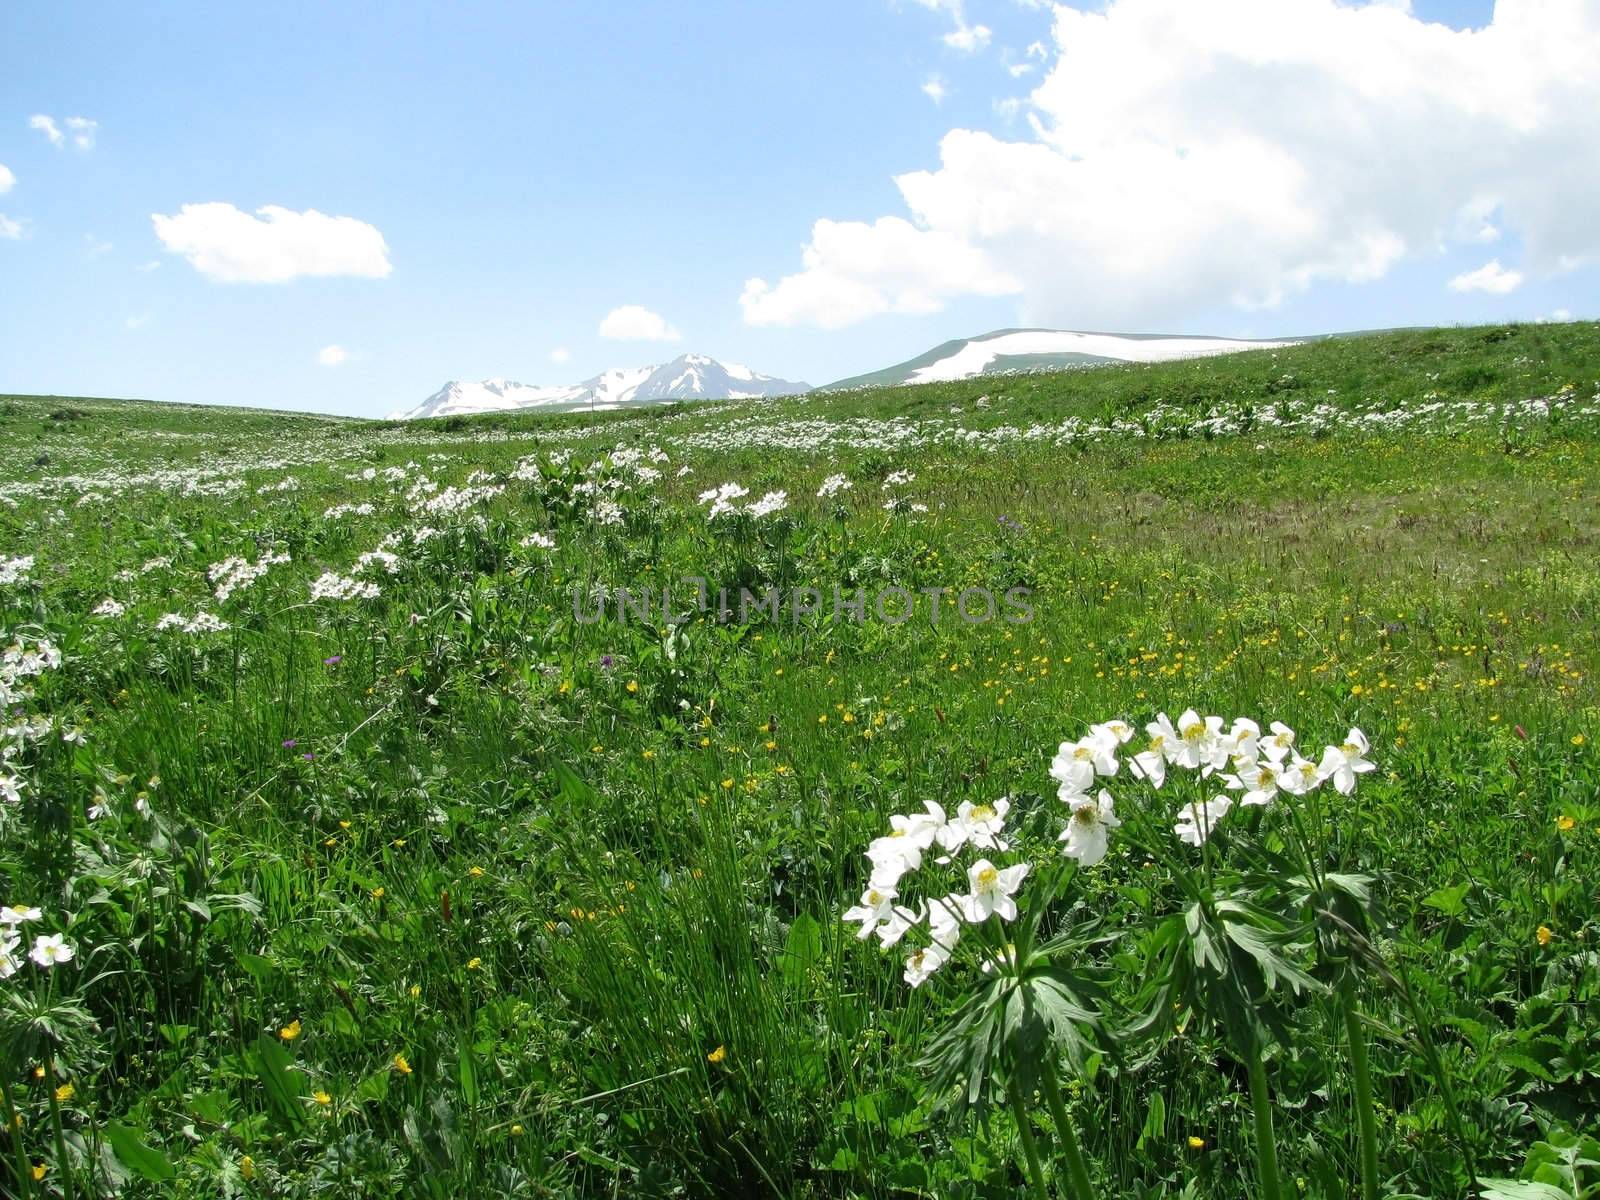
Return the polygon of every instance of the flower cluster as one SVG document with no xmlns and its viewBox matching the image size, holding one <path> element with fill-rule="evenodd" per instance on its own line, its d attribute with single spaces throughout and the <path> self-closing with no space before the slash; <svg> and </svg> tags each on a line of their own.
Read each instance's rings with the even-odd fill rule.
<svg viewBox="0 0 1600 1200">
<path fill-rule="evenodd" d="M 27 581 L 35 561 L 34 555 L 20 557 L 0 558 L 0 586 L 7 586 Z"/>
<path fill-rule="evenodd" d="M 1281 792 L 1299 797 L 1329 781 L 1341 795 L 1353 791 L 1358 775 L 1375 769 L 1366 757 L 1370 744 L 1360 729 L 1350 728 L 1344 743 L 1326 746 L 1319 760 L 1306 759 L 1296 749 L 1296 731 L 1280 721 L 1271 722 L 1266 733 L 1250 718 L 1238 717 L 1229 724 L 1220 716 L 1202 716 L 1192 709 L 1182 712 L 1175 725 L 1164 712 L 1146 726 L 1147 747 L 1126 758 L 1129 775 L 1159 790 L 1173 769 L 1194 771 L 1201 780 L 1217 777 L 1224 789 L 1211 797 L 1191 800 L 1179 810 L 1172 832 L 1190 846 L 1201 846 L 1236 803 L 1230 792 L 1239 793 L 1239 803 L 1249 806 L 1269 806 Z M 1122 720 L 1096 724 L 1078 741 L 1062 742 L 1049 768 L 1060 798 L 1071 810 L 1063 852 L 1088 866 L 1105 856 L 1108 830 L 1119 826 L 1110 792 L 1095 785 L 1117 775 L 1122 764 L 1118 757 L 1135 734 L 1132 726 Z"/>
<path fill-rule="evenodd" d="M 735 502 L 750 494 L 748 489 L 734 482 L 728 482 L 702 493 L 698 496 L 698 503 L 711 505 L 707 518 L 708 522 L 714 521 L 723 516 L 747 515 L 757 520 L 784 510 L 788 505 L 788 492 L 783 490 L 769 492 L 747 505 L 741 505 Z"/>
<path fill-rule="evenodd" d="M 332 571 L 326 571 L 309 586 L 312 601 L 327 599 L 343 600 L 374 599 L 381 593 L 377 584 L 342 575 Z"/>
<path fill-rule="evenodd" d="M 817 492 L 817 498 L 824 499 L 831 497 L 838 493 L 849 490 L 854 486 L 847 476 L 841 473 L 835 473 L 824 479 Z"/>
<path fill-rule="evenodd" d="M 1010 848 L 1002 836 L 1011 801 L 1002 797 L 990 804 L 961 803 L 953 819 L 935 802 L 927 801 L 921 814 L 891 816 L 891 833 L 873 841 L 865 854 L 872 867 L 869 885 L 858 904 L 844 912 L 843 920 L 862 923 L 858 938 L 876 936 L 884 948 L 895 946 L 911 929 L 927 923 L 930 943 L 912 951 L 905 961 L 904 978 L 909 985 L 917 988 L 949 960 L 960 940 L 963 924 L 976 925 L 995 919 L 1008 922 L 1018 915 L 1014 896 L 1031 869 L 1026 861 L 999 867 L 985 854 L 965 867 L 966 890 L 931 896 L 913 908 L 902 902 L 905 878 L 924 867 L 925 861 L 944 867 L 958 866 L 956 856 L 965 850 L 1002 854 Z"/>
<path fill-rule="evenodd" d="M 191 617 L 186 617 L 180 613 L 168 613 L 159 618 L 155 625 L 156 632 L 167 632 L 175 629 L 189 635 L 225 631 L 230 627 L 228 623 L 203 610 L 199 610 Z"/>
<path fill-rule="evenodd" d="M 208 570 L 208 579 L 213 584 L 215 597 L 219 603 L 225 603 L 235 591 L 248 587 L 275 565 L 285 564 L 291 560 L 287 553 L 265 554 L 253 565 L 242 557 L 234 556 L 212 565 Z"/>
</svg>

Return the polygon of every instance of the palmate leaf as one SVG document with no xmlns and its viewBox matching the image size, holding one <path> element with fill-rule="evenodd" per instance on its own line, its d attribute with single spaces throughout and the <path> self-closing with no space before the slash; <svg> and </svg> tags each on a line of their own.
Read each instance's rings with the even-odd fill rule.
<svg viewBox="0 0 1600 1200">
<path fill-rule="evenodd" d="M 963 1005 L 952 1022 L 932 1039 L 920 1065 L 929 1075 L 934 1094 L 944 1097 L 943 1105 L 984 1112 L 990 1104 L 1005 1104 L 1004 1084 L 1014 1078 L 1031 1087 L 1045 1062 L 1063 1058 L 1078 1072 L 1084 1069 L 1090 1057 L 1102 1050 L 1101 989 L 1095 981 L 1050 959 L 1042 948 L 1029 957 L 1017 975 L 994 979 L 978 990 Z"/>
<path fill-rule="evenodd" d="M 1325 986 L 1282 954 L 1280 948 L 1293 942 L 1293 934 L 1269 932 L 1249 923 L 1237 921 L 1224 921 L 1223 930 L 1229 942 L 1252 960 L 1259 971 L 1265 991 L 1275 991 L 1285 983 L 1294 993 L 1327 991 Z"/>
<path fill-rule="evenodd" d="M 1552 1185 L 1537 1182 L 1499 1178 L 1480 1178 L 1477 1182 L 1482 1191 L 1483 1200 L 1574 1200 L 1574 1194 Z"/>
</svg>

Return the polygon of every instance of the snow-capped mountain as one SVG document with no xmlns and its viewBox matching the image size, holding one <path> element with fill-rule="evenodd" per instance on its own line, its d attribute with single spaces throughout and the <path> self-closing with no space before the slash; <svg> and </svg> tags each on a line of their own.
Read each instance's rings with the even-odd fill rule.
<svg viewBox="0 0 1600 1200">
<path fill-rule="evenodd" d="M 830 388 L 886 386 L 956 380 L 984 374 L 1097 365 L 1107 363 L 1148 363 L 1258 349 L 1271 349 L 1296 344 L 1296 339 L 1265 341 L 1189 336 L 1128 335 L 1037 329 L 1004 329 L 977 337 L 947 342 L 913 359 L 891 367 L 831 384 Z"/>
<path fill-rule="evenodd" d="M 799 394 L 810 390 L 810 385 L 759 374 L 740 364 L 722 363 L 705 355 L 687 354 L 663 365 L 612 369 L 581 383 L 562 386 L 527 385 L 503 379 L 468 382 L 452 381 L 412 409 L 393 414 L 395 419 L 404 420 L 530 408 L 596 411 L 683 399 L 741 399 Z"/>
</svg>

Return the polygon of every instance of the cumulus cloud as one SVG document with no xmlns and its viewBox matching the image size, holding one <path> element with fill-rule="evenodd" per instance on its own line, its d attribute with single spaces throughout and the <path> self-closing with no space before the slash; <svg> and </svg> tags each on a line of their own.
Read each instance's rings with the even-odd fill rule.
<svg viewBox="0 0 1600 1200">
<path fill-rule="evenodd" d="M 941 103 L 947 94 L 946 87 L 938 75 L 932 75 L 922 86 L 922 91 L 937 104 Z"/>
<path fill-rule="evenodd" d="M 23 229 L 21 224 L 3 214 L 0 214 L 0 239 L 7 240 L 16 240 L 22 237 Z"/>
<path fill-rule="evenodd" d="M 772 285 L 757 277 L 746 281 L 740 300 L 745 322 L 754 325 L 813 325 L 832 330 L 881 313 L 925 314 L 939 311 L 947 298 L 963 294 L 1004 295 L 1020 291 L 1023 285 L 1013 276 L 996 267 L 986 252 L 950 232 L 920 228 L 899 217 L 884 217 L 873 223 L 818 220 L 803 256 L 803 270 Z"/>
<path fill-rule="evenodd" d="M 1449 280 L 1448 287 L 1455 292 L 1481 292 L 1499 295 L 1507 294 L 1519 287 L 1524 280 L 1522 273 L 1516 270 L 1504 268 L 1496 258 L 1475 270 L 1459 274 Z"/>
<path fill-rule="evenodd" d="M 336 344 L 331 344 L 321 349 L 317 355 L 317 362 L 324 367 L 338 367 L 349 359 L 349 354 L 346 349 Z"/>
<path fill-rule="evenodd" d="M 1600 108 L 1600 6 L 1589 0 L 1498 0 L 1491 25 L 1461 32 L 1413 18 L 1402 4 L 1355 5 L 1327 0 L 1113 0 L 1092 12 L 1057 5 L 1054 14 L 1049 68 L 1026 102 L 1027 138 L 954 128 L 941 140 L 937 167 L 896 177 L 906 212 L 869 223 L 818 221 L 798 272 L 772 287 L 753 279 L 742 297 L 748 322 L 839 326 L 880 312 L 925 311 L 956 295 L 1019 293 L 1022 320 L 1038 324 L 1150 327 L 1230 304 L 1246 309 L 1268 307 L 1321 281 L 1364 282 L 1379 279 L 1403 258 L 1514 233 L 1525 249 L 1520 269 L 1532 277 L 1600 261 L 1600 226 L 1591 219 L 1591 198 L 1600 191 L 1600 139 L 1591 115 Z M 832 249 L 841 229 L 851 231 L 853 261 Z M 952 270 L 952 253 L 972 270 Z"/>
<path fill-rule="evenodd" d="M 4 164 L 0 164 L 0 195 L 10 191 L 15 184 L 16 180 L 14 173 L 7 168 Z"/>
<path fill-rule="evenodd" d="M 155 233 L 169 252 L 181 254 L 203 275 L 222 282 L 275 283 L 302 277 L 348 276 L 385 279 L 391 271 L 386 242 L 377 228 L 365 222 L 348 216 L 329 216 L 315 210 L 300 212 L 269 204 L 251 215 L 225 202 L 185 204 L 176 215 L 151 214 Z"/>
<path fill-rule="evenodd" d="M 607 339 L 644 341 L 671 342 L 679 340 L 680 334 L 659 314 L 638 305 L 625 305 L 614 309 L 605 316 L 599 327 L 599 334 Z"/>
<path fill-rule="evenodd" d="M 551 350 L 549 356 L 551 362 L 557 364 L 565 364 L 571 359 L 570 351 L 564 347 L 558 347 Z"/>
</svg>

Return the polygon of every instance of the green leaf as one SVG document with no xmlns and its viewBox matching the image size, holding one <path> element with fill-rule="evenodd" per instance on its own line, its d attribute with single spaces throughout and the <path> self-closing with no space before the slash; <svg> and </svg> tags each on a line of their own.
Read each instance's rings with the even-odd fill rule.
<svg viewBox="0 0 1600 1200">
<path fill-rule="evenodd" d="M 823 957 L 821 925 L 812 917 L 802 912 L 791 925 L 778 965 L 783 978 L 794 990 L 804 990 L 811 973 Z"/>
<path fill-rule="evenodd" d="M 137 1131 L 130 1127 L 114 1123 L 106 1125 L 104 1133 L 118 1160 L 130 1170 L 146 1180 L 154 1182 L 163 1182 L 173 1179 L 177 1174 L 177 1169 L 163 1152 L 143 1142 Z"/>
<path fill-rule="evenodd" d="M 1573 1200 L 1572 1194 L 1559 1188 L 1546 1184 L 1528 1181 L 1498 1178 L 1480 1178 L 1477 1182 L 1482 1190 L 1483 1200 Z"/>
<path fill-rule="evenodd" d="M 1166 1112 L 1164 1099 L 1159 1091 L 1153 1091 L 1150 1095 L 1149 1107 L 1141 1133 L 1135 1148 L 1142 1151 L 1149 1140 L 1159 1144 L 1165 1141 Z"/>
<path fill-rule="evenodd" d="M 293 1058 L 277 1038 L 263 1032 L 249 1056 L 251 1067 L 262 1085 L 269 1109 L 277 1119 L 291 1130 L 298 1132 L 305 1119 L 305 1114 L 301 1099 L 304 1094 L 303 1077 L 293 1069 Z"/>
<path fill-rule="evenodd" d="M 1422 901 L 1423 904 L 1451 917 L 1459 916 L 1465 908 L 1465 899 L 1473 886 L 1470 881 L 1434 891 Z"/>
<path fill-rule="evenodd" d="M 470 1108 L 478 1105 L 479 1093 L 470 1037 L 464 1033 L 459 1042 L 458 1074 L 463 1100 Z"/>
</svg>

